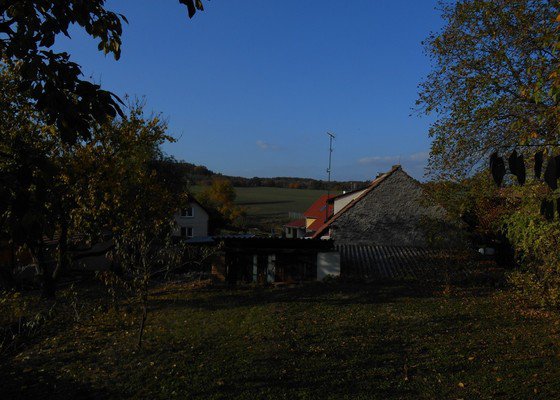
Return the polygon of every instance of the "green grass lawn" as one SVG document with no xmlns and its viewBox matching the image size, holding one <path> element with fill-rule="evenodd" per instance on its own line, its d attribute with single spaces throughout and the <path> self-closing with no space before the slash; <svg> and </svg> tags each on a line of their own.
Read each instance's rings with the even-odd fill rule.
<svg viewBox="0 0 560 400">
<path fill-rule="evenodd" d="M 144 347 L 140 352 L 134 348 L 136 329 L 131 316 L 98 311 L 76 323 L 64 326 L 40 339 L 16 355 L 3 359 L 0 365 L 2 398 L 87 398 L 206 399 L 423 399 L 560 398 L 559 320 L 554 316 L 521 308 L 507 291 L 453 288 L 445 291 L 410 282 L 405 284 L 370 285 L 334 283 L 330 284 L 310 284 L 293 288 L 200 289 L 192 290 L 180 285 L 162 287 L 154 290 Z"/>
<path fill-rule="evenodd" d="M 236 204 L 247 208 L 247 219 L 246 224 L 248 228 L 255 227 L 268 230 L 273 227 L 278 228 L 290 220 L 288 214 L 291 212 L 297 212 L 302 213 L 314 202 L 321 196 L 327 193 L 323 190 L 295 189 L 268 187 L 240 187 L 235 188 L 237 196 Z M 199 186 L 195 186 L 192 190 L 196 193 L 203 188 Z"/>
</svg>

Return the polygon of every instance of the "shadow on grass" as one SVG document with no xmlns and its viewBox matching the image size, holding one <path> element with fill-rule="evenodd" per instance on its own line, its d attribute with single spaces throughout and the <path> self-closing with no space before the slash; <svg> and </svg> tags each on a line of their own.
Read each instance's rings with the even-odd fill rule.
<svg viewBox="0 0 560 400">
<path fill-rule="evenodd" d="M 155 294 L 152 303 L 154 309 L 193 308 L 204 310 L 225 310 L 267 304 L 279 304 L 271 310 L 289 318 L 275 318 L 258 331 L 251 333 L 228 331 L 228 326 L 205 330 L 201 342 L 188 335 L 153 337 L 151 346 L 149 336 L 146 348 L 135 357 L 126 351 L 116 349 L 118 357 L 125 360 L 115 369 L 127 376 L 114 386 L 101 375 L 96 380 L 86 376 L 70 378 L 63 368 L 79 358 L 81 364 L 98 368 L 101 374 L 109 369 L 104 353 L 91 352 L 85 355 L 59 349 L 52 355 L 46 351 L 34 352 L 35 359 L 25 362 L 25 367 L 0 365 L 0 376 L 10 381 L 0 389 L 3 398 L 27 398 L 96 399 L 129 397 L 164 398 L 173 389 L 182 398 L 455 398 L 446 393 L 424 391 L 433 389 L 422 380 L 432 377 L 436 370 L 447 375 L 474 374 L 481 364 L 458 361 L 456 346 L 463 346 L 465 353 L 471 346 L 480 347 L 478 338 L 471 344 L 460 344 L 460 332 L 483 319 L 483 326 L 472 330 L 486 334 L 487 329 L 502 330 L 514 322 L 494 316 L 485 319 L 484 310 L 471 313 L 459 302 L 448 305 L 429 302 L 418 309 L 415 300 L 441 297 L 441 287 L 415 281 L 394 282 L 387 281 L 370 284 L 344 282 L 328 283 L 313 283 L 279 288 L 241 287 L 230 289 L 162 290 Z M 298 306 L 284 313 L 290 303 L 301 303 L 303 309 L 319 303 L 340 308 L 341 316 L 347 312 L 345 306 L 375 304 L 388 304 L 392 306 L 379 308 L 369 320 L 360 313 L 369 307 L 356 307 L 358 322 L 351 317 L 343 324 L 331 326 L 329 317 L 316 329 L 309 325 L 308 316 Z M 188 379 L 181 381 L 174 375 L 165 375 L 175 363 Z M 96 348 L 112 348 L 111 340 L 104 334 Z M 486 296 L 490 290 L 469 289 L 468 296 Z M 232 313 L 224 313 L 218 323 L 228 321 Z M 133 371 L 141 362 L 146 372 L 140 373 Z M 118 393 L 116 387 L 124 388 L 129 393 Z M 393 307 L 392 303 L 401 303 L 407 307 Z M 431 383 L 436 390 L 441 390 L 441 385 Z M 493 342 L 482 336 L 490 347 Z M 164 315 L 161 321 L 169 320 L 169 315 Z M 327 309 L 325 315 L 330 315 L 333 309 Z"/>
<path fill-rule="evenodd" d="M 92 386 L 65 376 L 65 372 L 61 369 L 58 376 L 53 375 L 52 372 L 44 372 L 45 360 L 41 357 L 36 360 L 35 365 L 28 366 L 24 369 L 20 369 L 19 366 L 9 365 L 3 365 L 0 369 L 0 376 L 2 376 L 2 385 L 0 392 L 3 399 L 71 399 L 98 400 L 112 398 L 118 398 L 121 394 L 104 389 L 95 388 Z"/>
<path fill-rule="evenodd" d="M 307 350 L 298 347 L 299 342 L 294 342 L 296 348 L 285 351 L 278 351 L 261 356 L 252 360 L 251 367 L 243 371 L 243 379 L 235 380 L 225 378 L 221 387 L 210 385 L 199 389 L 193 394 L 195 398 L 215 398 L 217 393 L 223 394 L 225 398 L 267 398 L 268 394 L 275 393 L 274 398 L 279 398 L 278 394 L 282 394 L 284 398 L 354 398 L 416 398 L 419 394 L 416 388 L 404 385 L 395 385 L 394 382 L 404 382 L 407 353 L 406 343 L 400 339 L 382 339 L 375 342 L 374 346 L 362 351 L 330 347 L 322 354 L 311 353 Z M 361 371 L 369 371 L 367 377 L 359 376 Z M 394 384 L 387 384 L 391 380 Z"/>
<path fill-rule="evenodd" d="M 169 308 L 181 308 L 185 307 L 213 311 L 224 309 L 232 309 L 278 303 L 323 304 L 331 306 L 347 306 L 363 304 L 379 304 L 396 302 L 403 299 L 418 298 L 428 298 L 441 295 L 443 289 L 441 285 L 432 285 L 413 280 L 411 281 L 385 281 L 374 284 L 354 283 L 336 283 L 328 284 L 317 282 L 312 282 L 281 288 L 254 287 L 214 288 L 197 291 L 195 296 L 191 298 L 184 298 L 178 297 L 173 299 L 156 297 L 151 300 L 151 309 L 158 310 Z M 494 290 L 489 288 L 467 288 L 471 296 L 487 296 Z"/>
</svg>

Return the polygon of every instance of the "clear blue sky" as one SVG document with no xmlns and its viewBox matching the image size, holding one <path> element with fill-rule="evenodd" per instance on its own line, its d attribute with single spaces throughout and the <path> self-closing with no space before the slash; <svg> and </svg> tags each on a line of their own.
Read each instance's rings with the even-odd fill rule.
<svg viewBox="0 0 560 400">
<path fill-rule="evenodd" d="M 431 68 L 420 42 L 431 32 L 439 30 L 442 24 L 435 0 L 289 0 L 285 1 L 263 0 L 210 0 L 205 11 L 188 20 L 185 7 L 176 0 L 107 0 L 107 7 L 126 15 L 130 23 L 124 27 L 122 59 L 118 61 L 97 51 L 97 42 L 73 30 L 72 40 L 60 39 L 56 46 L 69 51 L 88 76 L 119 95 L 146 96 L 148 111 L 160 112 L 168 119 L 171 132 L 179 142 L 165 146 L 165 151 L 180 159 L 202 165 L 221 173 L 245 176 L 297 176 L 324 179 L 328 153 L 327 130 L 337 135 L 333 157 L 333 180 L 367 180 L 399 161 L 418 179 L 422 176 L 430 141 L 427 135 L 430 118 L 410 116 L 417 94 L 417 85 Z"/>
</svg>

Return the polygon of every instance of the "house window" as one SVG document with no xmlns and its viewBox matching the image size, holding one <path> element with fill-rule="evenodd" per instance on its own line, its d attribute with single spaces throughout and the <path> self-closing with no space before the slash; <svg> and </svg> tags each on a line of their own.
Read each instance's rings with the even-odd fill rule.
<svg viewBox="0 0 560 400">
<path fill-rule="evenodd" d="M 191 227 L 181 227 L 181 237 L 190 238 L 194 237 L 193 236 L 193 228 Z"/>
<path fill-rule="evenodd" d="M 184 217 L 193 217 L 194 214 L 193 207 L 189 207 L 187 208 L 183 208 L 181 211 L 181 216 Z"/>
</svg>

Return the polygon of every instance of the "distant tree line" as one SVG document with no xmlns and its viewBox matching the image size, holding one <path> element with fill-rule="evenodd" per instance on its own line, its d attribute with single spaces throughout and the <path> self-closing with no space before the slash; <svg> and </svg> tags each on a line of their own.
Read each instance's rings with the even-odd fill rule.
<svg viewBox="0 0 560 400">
<path fill-rule="evenodd" d="M 369 181 L 335 181 L 328 183 L 325 181 L 309 178 L 287 177 L 272 177 L 268 178 L 254 177 L 250 178 L 235 176 L 229 176 L 214 172 L 206 167 L 186 162 L 177 162 L 171 158 L 164 161 L 164 167 L 175 175 L 179 175 L 184 183 L 190 186 L 198 185 L 201 186 L 212 186 L 215 177 L 225 178 L 230 181 L 234 187 L 272 187 L 298 189 L 306 189 L 325 190 L 329 189 L 335 191 L 351 190 L 363 187 L 368 185 Z"/>
</svg>

